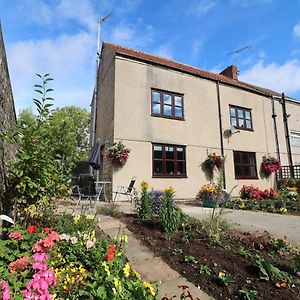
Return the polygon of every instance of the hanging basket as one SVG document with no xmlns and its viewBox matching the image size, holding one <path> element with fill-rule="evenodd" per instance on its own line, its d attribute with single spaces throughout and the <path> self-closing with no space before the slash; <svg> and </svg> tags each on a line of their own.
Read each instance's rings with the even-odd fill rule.
<svg viewBox="0 0 300 300">
<path fill-rule="evenodd" d="M 126 148 L 124 144 L 120 141 L 119 142 L 112 144 L 108 149 L 105 158 L 109 160 L 113 163 L 119 166 L 123 166 L 126 162 L 129 156 L 130 150 L 131 149 Z"/>
</svg>

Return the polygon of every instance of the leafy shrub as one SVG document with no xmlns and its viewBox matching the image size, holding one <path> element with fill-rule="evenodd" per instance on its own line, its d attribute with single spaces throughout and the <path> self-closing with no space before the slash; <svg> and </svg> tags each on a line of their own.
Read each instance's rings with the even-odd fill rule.
<svg viewBox="0 0 300 300">
<path fill-rule="evenodd" d="M 170 238 L 170 235 L 178 231 L 180 224 L 182 213 L 178 206 L 175 203 L 173 198 L 175 193 L 174 189 L 170 187 L 171 188 L 164 190 L 165 194 L 162 198 L 162 202 L 160 208 L 159 214 L 163 228 L 167 238 Z"/>
<path fill-rule="evenodd" d="M 116 204 L 113 202 L 106 204 L 102 206 L 98 207 L 97 212 L 98 214 L 102 214 L 112 216 L 110 217 L 118 218 L 122 217 L 123 213 L 120 210 L 120 206 Z"/>
<path fill-rule="evenodd" d="M 151 220 L 153 219 L 153 213 L 152 198 L 148 191 L 149 186 L 147 182 L 143 181 L 142 181 L 140 185 L 141 189 L 140 197 L 138 194 L 135 197 L 135 206 L 137 210 L 137 216 L 140 221 Z"/>
</svg>

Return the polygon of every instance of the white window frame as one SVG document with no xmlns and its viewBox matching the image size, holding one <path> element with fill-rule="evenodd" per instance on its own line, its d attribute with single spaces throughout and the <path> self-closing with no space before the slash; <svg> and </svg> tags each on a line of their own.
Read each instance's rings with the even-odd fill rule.
<svg viewBox="0 0 300 300">
<path fill-rule="evenodd" d="M 291 130 L 290 132 L 290 136 L 291 146 L 296 147 L 300 147 L 300 131 Z M 296 138 L 296 143 L 295 141 Z"/>
</svg>

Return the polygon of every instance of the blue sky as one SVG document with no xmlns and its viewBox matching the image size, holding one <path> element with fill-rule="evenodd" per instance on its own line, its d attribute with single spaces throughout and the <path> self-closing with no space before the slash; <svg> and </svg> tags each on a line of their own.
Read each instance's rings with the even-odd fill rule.
<svg viewBox="0 0 300 300">
<path fill-rule="evenodd" d="M 102 28 L 102 39 L 118 44 L 147 52 L 218 73 L 231 64 L 237 64 L 237 56 L 227 54 L 248 45 L 252 45 L 240 54 L 240 80 L 283 92 L 300 100 L 300 0 L 167 0 L 48 0 L 0 0 L 0 14 L 17 112 L 23 108 L 32 106 L 33 90 L 32 86 L 36 83 L 35 73 L 50 73 L 55 80 L 53 86 L 55 90 L 55 106 L 76 105 L 89 109 L 94 84 L 97 43 L 97 21 L 100 17 L 112 12 L 112 16 L 108 19 Z"/>
</svg>

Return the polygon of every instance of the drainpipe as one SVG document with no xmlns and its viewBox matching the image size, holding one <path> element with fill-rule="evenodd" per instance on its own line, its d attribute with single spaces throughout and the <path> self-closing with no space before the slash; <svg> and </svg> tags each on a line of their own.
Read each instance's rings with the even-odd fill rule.
<svg viewBox="0 0 300 300">
<path fill-rule="evenodd" d="M 288 117 L 289 117 L 286 112 L 286 107 L 285 96 L 283 92 L 282 94 L 281 101 L 283 114 L 283 118 L 285 133 L 286 143 L 287 147 L 288 157 L 289 164 L 291 177 L 294 178 L 293 160 L 292 159 L 291 148 L 289 135 L 288 122 Z"/>
<path fill-rule="evenodd" d="M 222 123 L 221 105 L 220 96 L 220 94 L 219 81 L 216 82 L 217 92 L 217 97 L 218 107 L 219 125 L 220 142 L 221 150 L 221 154 L 223 158 L 224 156 L 224 147 L 223 140 Z M 222 175 L 223 185 L 224 189 L 226 189 L 226 185 L 225 170 L 225 166 L 224 164 L 222 171 Z"/>
<path fill-rule="evenodd" d="M 277 116 L 275 110 L 274 97 L 272 96 L 271 102 L 272 108 L 272 112 L 273 124 L 274 128 L 275 140 L 277 156 L 278 160 L 281 161 L 280 154 L 279 142 L 278 135 L 277 123 L 276 120 Z"/>
</svg>

